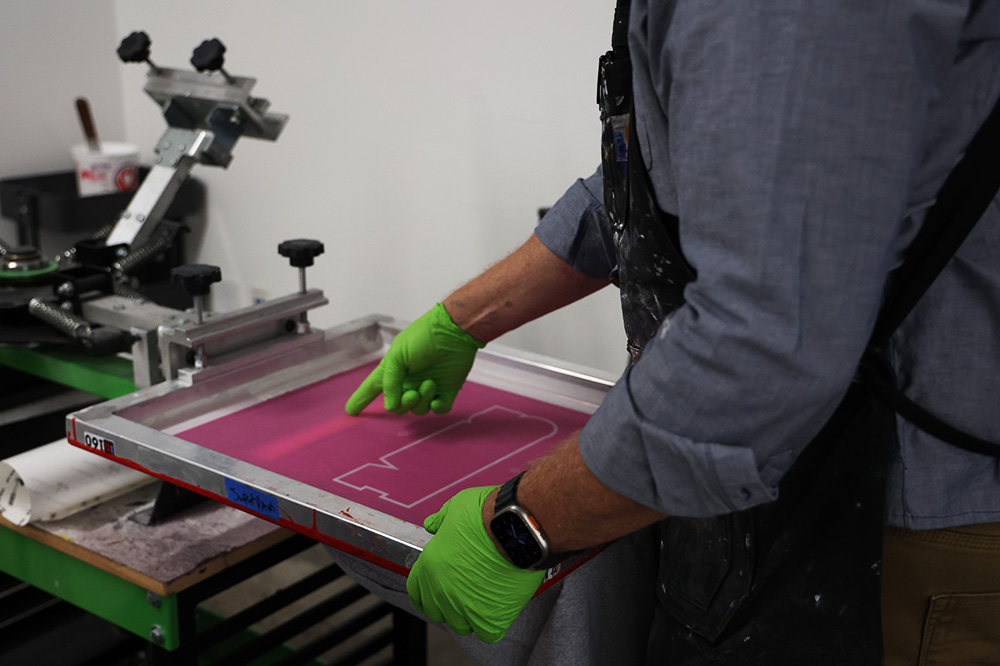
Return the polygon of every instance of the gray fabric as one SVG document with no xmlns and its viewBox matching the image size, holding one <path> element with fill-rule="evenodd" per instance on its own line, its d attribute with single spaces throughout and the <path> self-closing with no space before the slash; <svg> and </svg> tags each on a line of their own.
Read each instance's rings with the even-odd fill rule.
<svg viewBox="0 0 1000 666">
<path fill-rule="evenodd" d="M 646 644 L 655 603 L 654 587 L 656 550 L 649 530 L 643 530 L 615 543 L 531 601 L 508 631 L 505 638 L 494 644 L 483 643 L 474 636 L 453 635 L 465 651 L 483 666 L 628 666 L 644 664 Z M 405 578 L 342 552 L 327 548 L 333 559 L 355 580 L 377 596 L 429 622 L 426 616 L 413 611 L 405 587 Z"/>
<path fill-rule="evenodd" d="M 1000 94 L 1000 0 L 888 0 L 876 3 L 716 0 L 689 3 L 634 0 L 630 30 L 638 134 L 660 207 L 679 216 L 681 249 L 699 277 L 685 289 L 686 304 L 667 320 L 638 363 L 624 374 L 580 435 L 584 461 L 603 482 L 624 495 L 673 515 L 703 516 L 744 508 L 773 498 L 777 482 L 836 407 L 848 385 L 875 320 L 887 273 L 897 265 L 951 167 Z M 905 394 L 932 412 L 979 437 L 1000 443 L 1000 206 L 994 205 L 893 340 L 893 361 Z M 1000 520 L 1000 483 L 997 460 L 953 449 L 900 420 L 888 491 L 888 523 L 920 530 Z M 574 185 L 535 230 L 545 245 L 588 275 L 608 275 L 613 268 L 598 174 Z"/>
</svg>

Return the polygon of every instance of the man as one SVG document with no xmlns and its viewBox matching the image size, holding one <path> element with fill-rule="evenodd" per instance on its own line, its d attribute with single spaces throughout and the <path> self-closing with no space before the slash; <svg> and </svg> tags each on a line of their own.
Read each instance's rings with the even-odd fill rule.
<svg viewBox="0 0 1000 666">
<path fill-rule="evenodd" d="M 775 501 L 780 480 L 838 407 L 869 341 L 891 270 L 898 266 L 941 184 L 1000 95 L 1000 1 L 891 0 L 883 3 L 725 2 L 634 1 L 628 30 L 634 110 L 629 166 L 641 165 L 663 219 L 678 216 L 675 240 L 687 271 L 682 303 L 664 306 L 653 292 L 641 303 L 624 302 L 627 317 L 654 319 L 653 334 L 635 342 L 633 362 L 582 431 L 519 477 L 515 501 L 532 513 L 556 555 L 622 538 L 670 516 L 704 517 L 730 514 Z M 884 622 L 887 664 L 915 664 L 920 654 L 948 663 L 993 663 L 1000 652 L 1000 485 L 995 457 L 972 454 L 937 440 L 903 419 L 897 419 L 887 486 Z M 607 285 L 615 268 L 622 270 L 622 228 L 608 220 L 600 172 L 572 186 L 521 249 L 465 286 L 412 326 L 347 406 L 355 414 L 384 390 L 387 410 L 447 411 L 479 344 Z M 995 203 L 893 337 L 888 356 L 906 396 L 973 436 L 1000 443 L 1000 420 L 995 409 L 1000 360 L 1000 209 Z M 462 633 L 497 641 L 532 596 L 542 574 L 510 565 L 489 530 L 498 489 L 463 490 L 426 522 L 433 537 L 406 582 L 414 608 Z M 666 623 L 661 611 L 653 628 L 650 661 L 660 659 Z"/>
</svg>

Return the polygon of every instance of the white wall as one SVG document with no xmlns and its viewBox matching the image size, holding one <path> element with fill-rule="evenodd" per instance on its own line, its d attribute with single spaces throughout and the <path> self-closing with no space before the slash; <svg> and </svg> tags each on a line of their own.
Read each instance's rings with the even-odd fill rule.
<svg viewBox="0 0 1000 666">
<path fill-rule="evenodd" d="M 85 3 L 62 0 L 5 0 L 0 7 L 0 179 L 71 169 L 70 145 L 84 142 L 74 102 L 78 96 L 89 98 L 100 137 L 107 139 L 121 138 L 124 131 L 121 80 L 115 48 L 118 40 L 112 0 L 89 0 Z M 16 226 L 8 220 L 0 219 L 0 237 L 13 244 L 17 243 Z M 57 235 L 43 235 L 43 245 L 47 240 L 52 247 L 44 248 L 49 253 L 65 249 Z"/>
<path fill-rule="evenodd" d="M 142 146 L 146 160 L 165 125 L 155 104 L 142 93 L 145 66 L 119 64 L 113 54 L 119 39 L 138 28 L 152 36 L 152 61 L 167 67 L 185 67 L 193 49 L 205 38 L 218 37 L 227 45 L 226 70 L 258 79 L 255 93 L 271 100 L 273 111 L 291 115 L 285 131 L 276 143 L 244 139 L 237 144 L 229 170 L 197 166 L 193 174 L 208 185 L 207 225 L 192 258 L 222 266 L 224 281 L 215 291 L 215 306 L 223 310 L 248 304 L 255 289 L 276 296 L 297 289 L 297 275 L 275 251 L 280 240 L 301 237 L 324 240 L 326 252 L 309 272 L 309 285 L 323 289 L 332 303 L 310 317 L 324 327 L 376 312 L 410 320 L 526 240 L 537 221 L 536 208 L 551 205 L 575 178 L 591 173 L 599 161 L 599 121 L 594 97 L 597 56 L 608 46 L 614 4 L 608 0 L 549 0 L 384 2 L 217 0 L 115 0 L 111 3 L 27 2 L 13 3 L 23 24 L 41 36 L 63 9 L 81 6 L 65 25 L 90 27 L 74 40 L 87 43 L 85 52 L 103 55 L 81 61 L 76 48 L 22 64 L 21 81 L 37 83 L 54 71 L 84 67 L 93 81 L 120 75 L 123 138 Z M 608 290 L 506 336 L 500 343 L 617 374 L 626 359 L 615 290 Z M 71 120 L 73 91 L 59 100 L 70 127 L 57 140 L 25 118 L 32 132 L 17 148 L 28 153 L 39 142 L 53 155 L 31 166 L 69 165 L 64 148 L 77 138 Z M 21 35 L 21 48 L 3 45 L 4 52 L 31 46 L 30 36 Z M 119 118 L 97 108 L 107 125 Z"/>
</svg>

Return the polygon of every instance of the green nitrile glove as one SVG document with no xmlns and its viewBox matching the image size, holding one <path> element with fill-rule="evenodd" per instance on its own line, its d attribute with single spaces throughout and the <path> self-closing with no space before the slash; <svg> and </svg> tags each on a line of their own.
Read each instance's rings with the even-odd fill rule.
<svg viewBox="0 0 1000 666">
<path fill-rule="evenodd" d="M 472 366 L 476 352 L 486 345 L 473 338 L 453 322 L 443 305 L 439 303 L 399 333 L 392 342 L 388 351 L 377 367 L 364 381 L 347 402 L 345 409 L 349 415 L 358 415 L 383 392 L 386 410 L 399 414 L 410 411 L 421 416 L 431 410 L 440 415 L 449 411 Z"/>
<path fill-rule="evenodd" d="M 497 486 L 465 489 L 449 499 L 440 510 L 426 519 L 424 525 L 434 536 L 425 547 L 407 578 L 407 590 L 414 608 L 436 622 L 448 624 L 457 634 L 466 635 L 474 632 L 483 642 L 492 643 L 500 640 L 534 594 L 544 578 L 545 572 L 518 569 L 500 555 L 487 533 L 482 521 L 482 506 L 488 496 Z"/>
</svg>

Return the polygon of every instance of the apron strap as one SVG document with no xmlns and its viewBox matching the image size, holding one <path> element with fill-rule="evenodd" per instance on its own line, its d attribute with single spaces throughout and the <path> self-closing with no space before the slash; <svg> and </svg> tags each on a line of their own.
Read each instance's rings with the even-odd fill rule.
<svg viewBox="0 0 1000 666">
<path fill-rule="evenodd" d="M 984 214 L 1000 188 L 1000 100 L 973 138 L 962 158 L 949 175 L 939 193 L 936 201 L 928 211 L 924 224 L 908 248 L 906 259 L 890 278 L 885 302 L 877 320 L 869 345 L 877 349 L 883 349 L 895 331 L 958 249 L 977 222 Z"/>
<path fill-rule="evenodd" d="M 904 263 L 890 276 L 886 299 L 878 318 L 866 352 L 858 371 L 875 395 L 913 425 L 943 442 L 972 453 L 1000 457 L 1000 445 L 973 436 L 947 423 L 906 397 L 894 382 L 887 380 L 885 374 L 871 371 L 876 364 L 885 363 L 884 354 L 891 336 L 948 263 L 976 224 L 983 216 L 1000 189 L 1000 100 L 973 138 L 962 158 L 949 175 L 939 193 L 937 200 L 928 211 L 924 224 L 910 245 Z"/>
</svg>

